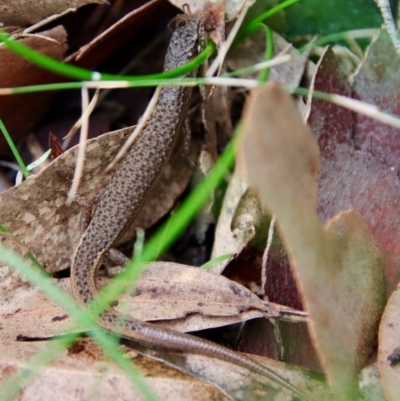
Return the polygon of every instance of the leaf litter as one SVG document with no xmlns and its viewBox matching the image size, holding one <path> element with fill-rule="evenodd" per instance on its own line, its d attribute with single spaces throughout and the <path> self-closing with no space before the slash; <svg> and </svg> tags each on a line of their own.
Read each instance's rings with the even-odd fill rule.
<svg viewBox="0 0 400 401">
<path fill-rule="evenodd" d="M 337 138 L 333 139 L 331 138 L 327 138 L 327 135 L 324 135 L 324 128 L 326 128 L 327 124 L 324 125 L 325 120 L 321 122 L 321 116 L 319 119 L 314 116 L 319 113 L 311 111 L 310 124 L 313 126 L 314 132 L 317 136 L 321 148 L 322 160 L 322 172 L 323 172 L 326 165 L 333 160 L 335 160 L 331 163 L 343 164 L 343 160 L 338 157 L 336 162 L 335 156 L 332 153 L 332 149 L 336 149 L 338 147 L 336 143 L 334 146 L 335 140 L 343 146 L 343 150 L 345 149 L 342 156 L 351 156 L 353 161 L 349 164 L 346 169 L 343 169 L 342 173 L 343 181 L 345 182 L 347 177 L 351 176 L 350 172 L 353 166 L 359 167 L 361 165 L 365 167 L 366 166 L 365 170 L 368 172 L 375 171 L 375 168 L 370 166 L 375 166 L 375 163 L 370 163 L 370 157 L 362 157 L 358 154 L 360 149 L 363 150 L 373 148 L 368 144 L 373 144 L 374 149 L 378 149 L 378 151 L 374 153 L 374 156 L 378 155 L 380 161 L 388 162 L 385 158 L 385 150 L 379 150 L 379 139 L 368 137 L 366 141 L 362 143 L 364 133 L 362 129 L 356 133 L 354 138 L 355 146 L 355 151 L 349 149 L 354 145 L 351 141 L 352 137 L 347 135 L 348 131 L 347 126 L 344 130 L 339 130 L 338 133 Z M 319 203 L 318 208 L 319 213 L 323 216 L 324 211 L 325 213 L 325 217 L 323 217 L 324 221 L 328 220 L 330 218 L 334 215 L 342 210 L 349 208 L 354 208 L 360 212 L 367 221 L 369 228 L 373 234 L 374 238 L 382 252 L 383 247 L 387 252 L 383 252 L 383 256 L 386 272 L 386 276 L 387 282 L 392 291 L 396 284 L 397 270 L 395 270 L 396 252 L 392 251 L 395 247 L 395 239 L 391 243 L 388 238 L 385 234 L 389 232 L 389 228 L 386 227 L 382 236 L 382 240 L 380 243 L 379 236 L 377 237 L 377 233 L 380 233 L 379 229 L 374 229 L 378 224 L 375 226 L 373 223 L 380 221 L 382 216 L 385 215 L 385 210 L 382 210 L 382 214 L 374 215 L 369 219 L 364 214 L 361 206 L 359 211 L 351 202 L 348 206 L 344 206 L 340 207 L 339 205 L 348 204 L 346 200 L 341 203 L 336 199 L 335 201 L 330 201 L 328 195 L 326 195 L 325 203 Z M 333 237 L 339 232 L 345 236 L 347 232 L 353 233 L 353 231 L 358 229 L 361 230 L 361 241 L 365 241 L 368 236 L 367 230 L 365 226 L 359 218 L 353 216 L 358 216 L 352 212 L 347 212 L 345 213 L 341 213 L 337 218 L 330 222 L 330 226 L 326 231 Z M 325 366 L 327 370 L 332 383 L 334 383 L 341 380 L 340 375 L 335 369 L 338 367 L 335 364 L 335 358 L 333 358 L 334 362 L 332 362 L 332 355 L 329 355 L 329 349 L 326 356 L 322 355 L 321 359 L 325 360 Z M 380 172 L 376 174 L 377 178 L 376 181 L 372 180 L 372 186 L 378 185 L 382 181 L 386 183 L 386 188 L 390 188 L 395 182 L 394 178 L 396 174 L 395 170 L 393 175 L 392 172 L 394 171 L 389 169 L 390 173 L 386 177 L 384 173 Z M 379 103 L 379 100 L 383 96 L 379 95 L 375 98 L 372 97 L 368 98 L 369 94 L 365 95 L 361 89 L 364 83 L 360 83 L 356 77 L 355 83 L 353 89 L 356 93 L 356 97 L 370 101 L 372 103 Z M 330 340 L 329 335 L 327 341 L 325 337 L 326 333 L 322 330 L 322 335 L 318 324 L 318 319 L 317 322 L 312 322 L 311 325 L 315 325 L 314 330 L 315 328 L 314 336 L 318 345 L 318 341 L 320 349 L 324 348 L 323 347 L 324 341 L 326 346 L 326 342 Z M 354 378 L 354 374 L 362 363 L 359 359 L 361 357 L 358 355 L 349 355 L 349 359 L 353 358 L 352 363 L 348 370 L 350 378 Z M 349 117 L 338 113 L 336 109 L 332 109 L 328 111 L 324 110 L 321 112 L 328 116 L 330 112 L 332 116 L 336 122 L 344 117 L 345 121 Z M 366 323 L 361 320 L 360 325 L 364 324 L 372 324 L 371 322 L 375 319 L 376 321 L 376 314 L 380 314 L 375 310 L 373 315 L 367 323 Z M 328 53 L 325 60 L 326 65 L 330 65 L 335 66 L 335 64 L 330 57 Z M 354 175 L 354 179 L 357 184 L 359 179 L 358 171 L 364 169 L 360 167 L 355 169 L 357 173 Z M 376 65 L 376 60 L 379 56 L 379 53 L 375 53 L 375 58 L 370 61 L 371 65 Z M 363 345 L 367 347 L 365 352 L 368 352 L 372 349 L 366 345 L 370 340 L 364 339 Z M 354 384 L 355 383 L 348 383 L 346 390 L 350 393 Z M 371 195 L 367 197 L 368 201 L 372 199 L 371 203 L 371 207 L 374 205 L 375 197 Z M 389 103 L 393 110 L 389 110 L 398 114 L 396 110 L 392 108 L 398 103 L 396 102 L 391 103 L 389 98 Z M 391 209 L 393 205 L 389 202 L 385 204 L 388 211 L 393 210 Z M 327 175 L 325 181 L 325 185 L 332 184 L 332 180 L 330 180 Z M 330 90 L 326 90 L 334 93 L 340 93 L 335 86 Z M 372 252 L 366 252 L 366 256 L 370 255 L 373 260 L 376 255 Z M 318 74 L 324 74 L 322 63 L 319 68 Z M 321 183 L 324 178 L 320 178 L 320 188 L 321 190 L 320 194 L 323 194 L 323 186 Z M 381 70 L 379 68 L 375 71 L 378 78 L 380 77 Z M 384 100 L 382 104 L 378 104 L 381 108 L 386 109 L 385 105 L 387 105 Z M 370 66 L 365 67 L 364 63 L 364 69 L 368 77 L 369 68 Z M 74 248 L 72 243 L 72 246 L 68 239 L 66 247 Z M 333 71 L 329 77 L 331 78 L 337 74 L 337 71 Z M 305 289 L 306 296 L 303 292 L 303 299 L 307 300 L 307 289 Z M 397 160 L 396 159 L 395 153 L 394 156 L 389 156 L 391 161 Z M 377 290 L 375 294 L 376 299 L 381 299 L 378 294 L 379 290 Z M 387 270 L 387 266 L 391 264 L 394 270 Z M 78 227 L 79 223 L 75 216 L 75 226 Z M 355 243 L 358 244 L 358 239 L 356 235 L 354 235 L 355 239 Z M 353 244 L 352 239 L 353 238 L 348 239 L 349 244 Z M 349 192 L 349 198 L 353 197 L 353 193 Z M 358 338 L 352 338 L 352 341 L 356 341 L 360 339 Z M 318 89 L 318 84 L 317 82 L 314 89 Z M 364 125 L 360 124 L 363 127 L 367 125 L 364 120 Z M 331 205 L 333 204 L 338 207 L 336 209 Z M 319 90 L 325 90 L 319 86 Z M 318 130 L 318 124 L 323 124 L 319 126 L 320 130 Z M 357 188 L 357 186 L 353 184 L 353 188 Z M 348 258 L 351 260 L 351 256 L 345 256 Z M 313 103 L 313 108 L 315 103 L 319 103 L 317 101 Z M 395 139 L 395 136 L 392 136 L 391 139 Z M 370 50 L 370 55 L 374 53 Z M 384 128 L 381 128 L 381 132 L 383 132 Z M 359 228 L 354 228 L 354 224 Z M 376 282 L 381 282 L 378 278 Z M 304 305 L 309 305 L 306 301 Z M 80 234 L 78 232 L 77 236 L 78 238 Z M 367 83 L 369 78 L 366 77 Z M 321 177 L 325 177 L 322 174 L 321 172 Z M 76 214 L 80 213 L 79 209 Z M 382 45 L 382 43 L 378 41 L 379 44 Z M 313 124 L 317 124 L 314 128 Z M 324 353 L 320 351 L 320 355 Z M 341 94 L 348 94 L 348 92 L 344 92 L 346 93 Z M 318 105 L 317 108 L 313 110 L 318 110 Z M 374 247 L 372 244 L 371 246 L 373 249 Z M 335 70 L 336 66 L 332 69 Z M 375 50 L 379 47 L 375 47 Z M 383 146 L 389 146 L 388 144 Z M 335 193 L 332 190 L 331 193 Z M 374 342 L 371 340 L 371 344 Z M 365 194 L 363 191 L 362 195 Z M 372 128 L 371 132 L 374 130 Z M 324 206 L 322 208 L 321 204 Z M 364 283 L 365 285 L 369 284 Z M 394 161 L 392 164 L 394 165 Z M 387 263 L 389 259 L 389 263 Z M 357 335 L 353 336 L 357 337 Z M 340 359 L 339 357 L 336 359 Z M 320 106 L 322 108 L 324 107 Z M 340 193 L 340 187 L 339 190 Z M 300 276 L 301 279 L 301 273 Z"/>
</svg>

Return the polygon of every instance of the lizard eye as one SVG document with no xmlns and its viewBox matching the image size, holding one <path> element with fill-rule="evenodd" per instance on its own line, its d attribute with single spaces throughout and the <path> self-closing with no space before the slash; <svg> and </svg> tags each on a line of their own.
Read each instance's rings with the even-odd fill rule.
<svg viewBox="0 0 400 401">
<path fill-rule="evenodd" d="M 169 28 L 173 31 L 177 28 L 179 28 L 185 26 L 188 20 L 188 18 L 185 14 L 181 14 L 179 15 L 178 15 L 168 24 Z"/>
<path fill-rule="evenodd" d="M 176 20 L 175 25 L 176 23 L 176 28 L 182 27 L 185 26 L 188 20 L 186 15 L 182 15 L 184 16 L 177 17 Z"/>
</svg>

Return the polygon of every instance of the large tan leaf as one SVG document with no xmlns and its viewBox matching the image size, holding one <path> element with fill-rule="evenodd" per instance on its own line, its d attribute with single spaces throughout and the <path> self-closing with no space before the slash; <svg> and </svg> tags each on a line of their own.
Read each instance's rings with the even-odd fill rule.
<svg viewBox="0 0 400 401">
<path fill-rule="evenodd" d="M 374 347 L 378 324 L 384 301 L 384 286 L 380 255 L 361 216 L 353 211 L 342 212 L 322 227 L 316 212 L 317 196 L 317 176 L 320 164 L 318 147 L 311 131 L 304 123 L 291 97 L 276 84 L 270 84 L 264 89 L 252 94 L 246 109 L 244 129 L 243 154 L 248 168 L 247 174 L 250 184 L 258 191 L 265 206 L 276 215 L 280 232 L 289 255 L 306 306 L 310 314 L 310 329 L 333 390 L 339 399 L 345 400 L 358 396 L 357 376 L 361 365 L 366 362 Z"/>
</svg>

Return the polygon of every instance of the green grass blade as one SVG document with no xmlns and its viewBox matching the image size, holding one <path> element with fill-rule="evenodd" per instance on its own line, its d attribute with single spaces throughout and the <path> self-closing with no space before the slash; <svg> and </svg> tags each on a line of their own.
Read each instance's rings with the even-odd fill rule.
<svg viewBox="0 0 400 401">
<path fill-rule="evenodd" d="M 0 118 L 0 131 L 2 131 L 3 135 L 5 138 L 22 172 L 26 179 L 27 178 L 28 178 L 30 174 L 23 161 L 14 143 L 5 126 L 2 120 Z"/>
<path fill-rule="evenodd" d="M 55 285 L 48 275 L 29 266 L 23 258 L 14 252 L 0 245 L 0 261 L 9 266 L 27 278 L 31 283 L 39 288 L 52 300 L 64 308 L 71 317 L 78 323 L 77 327 L 86 326 L 96 327 L 95 318 L 86 308 L 81 308 L 70 295 Z M 100 330 L 95 330 L 92 334 L 93 337 L 104 350 L 106 354 L 120 366 L 148 401 L 156 401 L 157 399 L 141 378 L 133 364 L 123 356 L 122 352 L 115 346 L 115 341 L 111 339 L 109 335 Z M 16 388 L 20 390 L 18 380 L 22 376 L 11 379 L 0 388 L 0 399 L 4 401 L 11 399 Z M 37 370 L 36 367 L 40 366 L 44 366 L 43 363 L 47 364 L 51 359 L 51 355 L 46 351 L 40 357 L 44 359 L 33 358 L 33 362 L 38 363 L 38 366 L 32 366 L 32 368 L 24 371 L 23 376 L 24 380 L 33 377 L 32 369 Z"/>
</svg>

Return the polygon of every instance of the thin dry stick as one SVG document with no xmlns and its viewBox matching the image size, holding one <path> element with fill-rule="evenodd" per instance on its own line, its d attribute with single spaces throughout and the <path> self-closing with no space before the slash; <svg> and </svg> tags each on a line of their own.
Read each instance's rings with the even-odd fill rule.
<svg viewBox="0 0 400 401">
<path fill-rule="evenodd" d="M 281 51 L 276 57 L 271 60 L 258 63 L 251 66 L 245 67 L 239 70 L 235 71 L 235 75 L 248 74 L 283 64 L 290 61 L 296 57 L 300 56 L 302 54 L 293 55 L 295 54 L 282 54 L 289 50 L 292 45 L 290 45 Z M 224 78 L 224 75 L 220 76 Z"/>
<path fill-rule="evenodd" d="M 98 88 L 88 106 L 81 116 L 68 133 L 64 138 L 63 146 L 62 146 L 64 150 L 67 149 L 73 137 L 76 132 L 82 125 L 82 121 L 85 119 L 89 119 L 89 118 L 97 103 L 99 97 L 100 91 L 100 89 Z"/>
<path fill-rule="evenodd" d="M 381 112 L 378 107 L 358 100 L 335 94 L 327 94 L 326 99 L 334 103 L 353 111 L 363 114 L 376 120 L 397 128 L 400 128 L 400 117 Z M 249 89 L 253 89 L 261 86 L 258 80 L 250 79 L 223 77 L 212 77 L 204 79 L 198 79 L 194 82 L 191 80 L 176 82 L 172 85 L 183 86 L 193 86 L 198 83 L 205 84 L 238 87 L 243 87 Z M 127 81 L 116 82 L 112 81 L 103 81 L 101 82 L 89 82 L 85 85 L 92 88 L 101 87 L 111 87 L 115 84 L 115 87 L 127 87 Z M 272 63 L 273 59 L 269 64 L 265 63 L 264 66 L 269 66 L 276 65 L 276 63 Z M 288 91 L 292 92 L 297 88 L 287 87 Z M 285 55 L 285 57 L 290 55 Z"/>
<path fill-rule="evenodd" d="M 397 128 L 400 128 L 400 117 L 392 115 L 380 111 L 378 107 L 355 99 L 349 98 L 345 96 L 335 94 L 331 94 L 329 100 L 336 104 L 358 113 L 363 114 L 376 120 Z"/>
<path fill-rule="evenodd" d="M 261 280 L 261 294 L 260 294 L 263 298 L 265 295 L 265 286 L 267 278 L 266 273 L 266 269 L 269 252 L 271 247 L 274 233 L 274 229 L 276 218 L 273 214 L 269 227 L 267 241 L 266 247 L 262 258 Z"/>
<path fill-rule="evenodd" d="M 19 252 L 24 256 L 25 256 L 30 253 L 30 250 L 26 245 L 19 241 L 19 239 L 15 237 L 13 233 L 5 232 L 0 232 L 0 234 L 2 238 L 6 238 L 13 244 L 17 247 L 18 247 Z"/>
<path fill-rule="evenodd" d="M 82 123 L 80 139 L 76 166 L 73 181 L 68 196 L 66 203 L 69 206 L 75 198 L 77 191 L 82 175 L 83 171 L 85 154 L 86 148 L 86 144 L 88 133 L 89 122 L 88 118 L 83 118 Z M 84 114 L 89 105 L 89 96 L 87 87 L 82 87 L 81 91 L 82 103 L 82 117 Z"/>
<path fill-rule="evenodd" d="M 207 77 L 212 77 L 219 67 L 223 62 L 230 47 L 238 31 L 249 8 L 247 3 L 242 9 L 228 37 L 224 43 L 223 43 L 217 56 L 205 75 Z"/>
</svg>

